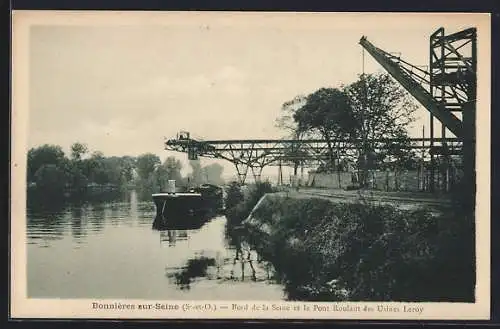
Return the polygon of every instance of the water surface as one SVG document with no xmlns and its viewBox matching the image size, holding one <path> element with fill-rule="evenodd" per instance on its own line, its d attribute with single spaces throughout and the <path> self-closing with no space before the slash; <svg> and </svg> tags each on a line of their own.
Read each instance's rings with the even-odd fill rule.
<svg viewBox="0 0 500 329">
<path fill-rule="evenodd" d="M 28 298 L 95 298 L 166 299 L 257 300 L 284 300 L 283 287 L 272 280 L 272 274 L 266 264 L 258 261 L 258 254 L 247 249 L 237 254 L 238 249 L 228 243 L 224 236 L 226 220 L 224 216 L 213 217 L 199 228 L 186 230 L 182 229 L 154 230 L 152 226 L 155 214 L 153 201 L 138 201 L 136 192 L 132 192 L 121 200 L 102 203 L 85 203 L 60 206 L 47 209 L 29 206 L 27 222 L 27 256 Z"/>
</svg>

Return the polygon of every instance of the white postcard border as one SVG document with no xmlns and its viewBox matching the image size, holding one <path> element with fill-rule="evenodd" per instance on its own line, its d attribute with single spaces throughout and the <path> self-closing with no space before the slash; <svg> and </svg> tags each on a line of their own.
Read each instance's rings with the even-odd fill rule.
<svg viewBox="0 0 500 329">
<path fill-rule="evenodd" d="M 30 11 L 14 11 L 12 19 L 12 111 L 11 190 L 11 318 L 103 318 L 126 319 L 140 318 L 163 319 L 173 318 L 180 319 L 219 318 L 234 319 L 248 318 L 257 319 L 304 319 L 437 320 L 470 320 L 489 319 L 490 313 L 490 113 L 491 77 L 490 14 L 414 13 L 410 14 L 334 13 L 240 13 L 180 12 L 160 13 L 156 12 Z M 320 28 L 332 18 L 327 15 L 365 15 L 367 20 L 374 19 L 381 15 L 391 16 L 385 22 L 401 28 L 406 17 L 420 17 L 425 20 L 426 15 L 441 15 L 443 20 L 463 19 L 478 28 L 478 85 L 477 116 L 477 199 L 476 223 L 477 277 L 476 303 L 371 303 L 367 302 L 353 303 L 327 303 L 250 301 L 246 302 L 218 301 L 83 300 L 27 299 L 26 290 L 26 163 L 29 102 L 29 65 L 28 54 L 30 25 L 90 25 L 197 24 L 203 22 L 217 22 L 221 24 L 245 26 L 259 18 L 260 24 L 277 24 L 283 27 L 288 25 L 292 28 Z M 125 304 L 134 305 L 135 310 L 94 308 L 94 304 Z M 403 312 L 403 307 L 422 307 L 422 312 Z M 152 310 L 139 310 L 138 305 L 152 304 Z M 247 305 L 248 309 L 239 311 L 233 310 L 233 304 L 241 306 Z M 283 307 L 291 310 L 273 310 L 273 305 Z M 387 311 L 375 311 L 380 304 Z M 178 306 L 179 310 L 165 309 Z M 352 311 L 357 306 L 362 311 Z"/>
</svg>

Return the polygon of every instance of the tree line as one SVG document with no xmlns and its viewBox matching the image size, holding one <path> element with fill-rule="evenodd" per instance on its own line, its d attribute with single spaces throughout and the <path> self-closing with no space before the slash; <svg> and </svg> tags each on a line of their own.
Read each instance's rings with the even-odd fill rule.
<svg viewBox="0 0 500 329">
<path fill-rule="evenodd" d="M 320 169 L 324 171 L 346 171 L 349 163 L 359 172 L 362 180 L 370 169 L 415 169 L 418 163 L 417 156 L 409 147 L 410 141 L 407 129 L 414 120 L 413 116 L 417 107 L 410 95 L 387 74 L 364 74 L 359 76 L 357 81 L 339 88 L 321 88 L 308 95 L 299 95 L 283 104 L 281 115 L 276 121 L 277 126 L 287 131 L 291 138 L 299 140 L 309 138 L 320 138 L 325 140 L 327 145 L 326 157 Z M 306 152 L 299 143 L 291 146 L 287 154 L 292 160 L 296 174 Z M 386 139 L 393 139 L 388 143 Z"/>
<path fill-rule="evenodd" d="M 136 182 L 137 187 L 143 191 L 163 191 L 167 185 L 169 180 L 175 180 L 177 187 L 181 190 L 186 190 L 190 187 L 208 183 L 218 185 L 224 184 L 224 180 L 222 177 L 223 167 L 216 163 L 205 166 L 202 166 L 198 160 L 190 160 L 191 173 L 185 176 L 181 175 L 182 163 L 174 157 L 169 157 L 162 163 L 160 158 L 156 155 L 151 153 L 147 153 L 138 157 L 136 161 L 137 177 Z"/>
<path fill-rule="evenodd" d="M 28 151 L 27 162 L 27 180 L 29 190 L 36 190 L 47 196 L 54 196 L 75 195 L 80 197 L 96 191 L 123 191 L 129 189 L 138 189 L 147 192 L 161 192 L 166 186 L 168 180 L 175 179 L 179 187 L 185 188 L 189 185 L 198 185 L 204 183 L 223 184 L 222 173 L 224 168 L 218 164 L 211 164 L 204 167 L 197 161 L 191 161 L 192 173 L 184 177 L 181 173 L 182 163 L 174 157 L 167 157 L 163 163 L 158 155 L 147 153 L 137 156 L 106 156 L 100 151 L 91 152 L 84 143 L 76 142 L 71 145 L 70 154 L 66 155 L 61 146 L 48 144 L 32 148 Z"/>
</svg>

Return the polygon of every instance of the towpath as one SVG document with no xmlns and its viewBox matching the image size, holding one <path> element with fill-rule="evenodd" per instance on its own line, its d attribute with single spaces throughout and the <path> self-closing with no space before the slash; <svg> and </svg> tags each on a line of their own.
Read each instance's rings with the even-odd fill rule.
<svg viewBox="0 0 500 329">
<path fill-rule="evenodd" d="M 354 202 L 364 200 L 381 204 L 389 204 L 402 209 L 409 209 L 426 208 L 435 210 L 439 210 L 451 204 L 451 199 L 447 196 L 420 192 L 387 192 L 381 191 L 359 190 L 348 191 L 339 189 L 326 189 L 302 188 L 298 191 L 294 190 L 290 190 L 282 193 L 292 197 L 306 198 L 307 197 L 317 197 L 334 201 L 347 202 Z"/>
</svg>

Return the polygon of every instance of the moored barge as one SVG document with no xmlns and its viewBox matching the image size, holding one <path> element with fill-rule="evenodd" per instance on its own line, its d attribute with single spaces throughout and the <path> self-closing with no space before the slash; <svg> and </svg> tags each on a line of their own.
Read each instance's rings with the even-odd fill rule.
<svg viewBox="0 0 500 329">
<path fill-rule="evenodd" d="M 182 224 L 186 224 L 191 221 L 198 221 L 216 214 L 222 210 L 223 198 L 222 188 L 215 185 L 205 184 L 191 189 L 186 192 L 176 192 L 175 180 L 169 180 L 168 185 L 167 193 L 159 193 L 151 194 L 156 208 L 155 228 L 159 225 L 174 224 L 178 223 Z"/>
</svg>

